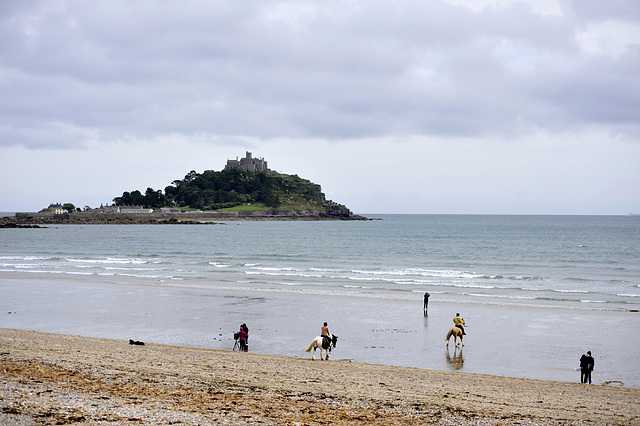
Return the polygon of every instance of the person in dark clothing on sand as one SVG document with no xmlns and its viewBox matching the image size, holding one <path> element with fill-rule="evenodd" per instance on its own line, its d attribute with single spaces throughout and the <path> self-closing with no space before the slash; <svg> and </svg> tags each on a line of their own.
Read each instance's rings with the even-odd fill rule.
<svg viewBox="0 0 640 426">
<path fill-rule="evenodd" d="M 428 303 L 430 295 L 428 292 L 425 292 L 424 295 L 424 306 L 423 304 L 424 315 L 426 316 L 428 312 Z"/>
<path fill-rule="evenodd" d="M 587 383 L 592 384 L 591 377 L 591 373 L 594 368 L 594 359 L 592 356 L 590 351 L 587 351 L 587 353 L 582 355 L 580 359 L 581 383 Z"/>
</svg>

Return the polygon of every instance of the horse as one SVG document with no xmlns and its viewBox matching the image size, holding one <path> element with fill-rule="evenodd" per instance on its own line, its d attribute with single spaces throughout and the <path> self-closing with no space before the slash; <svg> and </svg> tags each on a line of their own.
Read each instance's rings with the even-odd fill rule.
<svg viewBox="0 0 640 426">
<path fill-rule="evenodd" d="M 320 348 L 320 352 L 321 360 L 329 360 L 329 356 L 331 352 L 331 347 L 335 348 L 337 342 L 338 336 L 332 335 L 329 344 L 324 337 L 318 336 L 313 340 L 305 351 L 310 352 L 312 348 L 313 350 L 312 360 L 315 360 L 315 355 L 316 349 Z M 322 354 L 323 350 L 326 352 L 326 356 L 324 359 Z"/>
<path fill-rule="evenodd" d="M 463 339 L 463 333 L 461 329 L 456 326 L 452 326 L 446 335 L 447 347 L 449 346 L 449 341 L 452 336 L 454 337 L 454 342 L 456 346 L 464 346 Z M 457 340 L 458 336 L 460 338 L 460 342 L 458 345 Z"/>
</svg>

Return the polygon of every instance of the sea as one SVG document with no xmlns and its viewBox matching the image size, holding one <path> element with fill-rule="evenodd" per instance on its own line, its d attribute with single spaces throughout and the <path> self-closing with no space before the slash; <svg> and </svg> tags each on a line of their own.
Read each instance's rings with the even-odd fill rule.
<svg viewBox="0 0 640 426">
<path fill-rule="evenodd" d="M 235 221 L 195 224 L 157 225 L 52 225 L 37 229 L 0 229 L 0 327 L 22 329 L 226 350 L 233 349 L 233 333 L 242 322 L 249 326 L 251 352 L 308 358 L 303 351 L 325 321 L 339 340 L 331 359 L 346 362 L 359 362 L 564 381 L 580 381 L 575 368 L 580 355 L 590 349 L 596 358 L 595 383 L 640 388 L 640 374 L 636 371 L 640 356 L 640 216 L 422 215 L 366 215 L 367 221 Z M 456 313 L 461 313 L 467 323 L 464 347 L 447 346 L 444 338 Z M 427 313 L 423 309 L 424 293 L 430 293 Z"/>
</svg>

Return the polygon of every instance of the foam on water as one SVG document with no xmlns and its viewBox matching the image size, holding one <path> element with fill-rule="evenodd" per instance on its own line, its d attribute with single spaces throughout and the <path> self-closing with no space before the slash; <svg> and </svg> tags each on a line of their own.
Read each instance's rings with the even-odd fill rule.
<svg viewBox="0 0 640 426">
<path fill-rule="evenodd" d="M 0 251 L 0 275 L 10 278 L 24 273 L 57 279 L 80 274 L 123 285 L 167 286 L 167 281 L 178 282 L 185 287 L 215 289 L 220 285 L 233 288 L 318 294 L 345 295 L 352 297 L 391 299 L 409 297 L 419 301 L 421 291 L 429 291 L 433 298 L 488 303 L 544 304 L 550 299 L 559 307 L 574 308 L 578 304 L 594 309 L 640 309 L 640 268 L 637 261 L 640 243 L 640 220 L 634 217 L 494 216 L 390 216 L 380 221 L 358 222 L 248 222 L 225 226 L 203 228 L 198 226 L 162 227 L 128 225 L 60 226 L 28 233 L 18 229 L 3 229 Z"/>
</svg>

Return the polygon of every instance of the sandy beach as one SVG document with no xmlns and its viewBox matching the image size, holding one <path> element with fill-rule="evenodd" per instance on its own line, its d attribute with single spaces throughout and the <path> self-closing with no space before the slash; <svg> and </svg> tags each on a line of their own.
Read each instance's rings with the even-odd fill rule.
<svg viewBox="0 0 640 426">
<path fill-rule="evenodd" d="M 640 389 L 623 388 L 607 385 L 589 385 L 364 364 L 333 360 L 325 361 L 260 354 L 148 344 L 135 346 L 123 341 L 5 329 L 0 329 L 1 376 L 0 424 L 257 424 L 426 424 L 640 424 Z"/>
<path fill-rule="evenodd" d="M 375 364 L 566 382 L 579 382 L 581 376 L 574 370 L 582 353 L 591 350 L 597 360 L 592 383 L 621 382 L 620 386 L 640 388 L 640 373 L 629 366 L 640 348 L 640 333 L 626 333 L 627 328 L 640 330 L 640 315 L 628 312 L 520 307 L 474 304 L 457 304 L 435 301 L 430 304 L 428 317 L 423 316 L 422 302 L 402 301 L 271 293 L 255 291 L 211 291 L 207 289 L 123 285 L 42 280 L 12 280 L 0 278 L 0 298 L 6 311 L 0 317 L 0 328 L 25 330 L 123 340 L 131 338 L 159 344 L 229 351 L 233 346 L 233 334 L 243 322 L 251 329 L 251 352 L 294 358 L 308 357 L 299 350 L 320 333 L 322 321 L 328 321 L 331 332 L 341 337 L 334 355 L 335 361 Z M 464 351 L 447 350 L 444 339 L 456 312 L 461 312 L 467 323 Z M 501 332 L 507 324 L 517 324 L 516 333 L 505 335 Z M 571 332 L 557 325 L 572 324 Z"/>
</svg>

